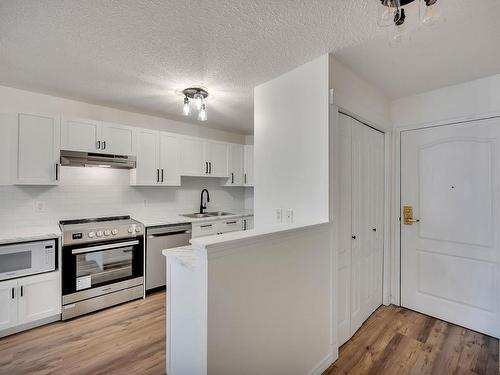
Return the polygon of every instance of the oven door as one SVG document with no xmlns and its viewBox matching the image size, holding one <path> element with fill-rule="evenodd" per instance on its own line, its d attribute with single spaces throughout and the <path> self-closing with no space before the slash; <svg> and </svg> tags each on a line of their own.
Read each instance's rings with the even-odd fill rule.
<svg viewBox="0 0 500 375">
<path fill-rule="evenodd" d="M 70 294 L 94 288 L 97 288 L 130 280 L 143 277 L 143 243 L 142 239 L 134 239 L 125 241 L 100 243 L 83 246 L 75 246 L 63 248 L 63 264 L 62 268 L 63 286 L 63 295 Z"/>
</svg>

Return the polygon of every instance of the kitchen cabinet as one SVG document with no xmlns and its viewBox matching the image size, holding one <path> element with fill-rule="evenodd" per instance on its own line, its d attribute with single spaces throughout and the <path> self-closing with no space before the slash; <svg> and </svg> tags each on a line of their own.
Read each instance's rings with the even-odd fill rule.
<svg viewBox="0 0 500 375">
<path fill-rule="evenodd" d="M 61 129 L 61 149 L 75 151 L 122 155 L 134 155 L 134 144 L 133 139 L 134 129 L 123 125 L 85 119 L 63 117 Z"/>
<path fill-rule="evenodd" d="M 221 177 L 228 177 L 229 174 L 228 170 L 229 146 L 227 143 L 191 137 L 182 137 L 180 157 L 181 161 L 181 175 L 186 176 Z"/>
<path fill-rule="evenodd" d="M 29 323 L 56 315 L 61 313 L 61 296 L 59 276 L 59 272 L 53 272 L 42 274 L 19 279 L 18 284 L 18 318 L 19 324 Z"/>
<path fill-rule="evenodd" d="M 229 178 L 226 183 L 226 186 L 239 186 L 243 185 L 244 156 L 244 146 L 240 144 L 229 144 L 229 159 L 228 163 L 229 167 Z"/>
<path fill-rule="evenodd" d="M 243 184 L 246 186 L 253 186 L 254 184 L 254 146 L 252 145 L 245 145 L 244 148 L 244 167 Z"/>
<path fill-rule="evenodd" d="M 0 282 L 0 336 L 3 330 L 30 323 L 40 320 L 56 316 L 61 313 L 61 305 L 60 272 L 51 272 L 38 275 Z"/>
<path fill-rule="evenodd" d="M 13 184 L 50 185 L 55 185 L 59 183 L 60 169 L 59 161 L 60 143 L 60 121 L 59 116 L 19 113 L 16 128 L 12 135 L 12 167 L 11 171 Z"/>
<path fill-rule="evenodd" d="M 244 218 L 243 219 L 243 230 L 249 230 L 254 229 L 254 218 L 252 217 L 246 217 Z"/>
<path fill-rule="evenodd" d="M 192 223 L 192 236 L 193 238 L 213 235 L 226 233 L 231 232 L 239 231 L 243 230 L 243 222 L 241 218 L 234 218 L 230 219 L 218 220 L 210 221 L 206 221 L 199 223 Z"/>
<path fill-rule="evenodd" d="M 18 321 L 17 304 L 17 280 L 10 280 L 8 281 L 0 282 L 0 331 L 11 327 L 16 325 Z"/>
<path fill-rule="evenodd" d="M 136 144 L 137 160 L 136 169 L 131 171 L 131 184 L 138 186 L 180 186 L 180 177 L 178 169 L 179 165 L 179 136 L 175 134 L 144 129 L 137 129 L 135 134 Z"/>
</svg>

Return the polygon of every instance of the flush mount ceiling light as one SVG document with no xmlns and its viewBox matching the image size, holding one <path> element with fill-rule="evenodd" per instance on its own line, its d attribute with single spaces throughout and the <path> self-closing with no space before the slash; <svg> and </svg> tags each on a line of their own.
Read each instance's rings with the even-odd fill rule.
<svg viewBox="0 0 500 375">
<path fill-rule="evenodd" d="M 418 15 L 419 24 L 429 27 L 434 26 L 444 21 L 440 7 L 442 0 L 377 0 L 381 5 L 378 12 L 377 22 L 380 27 L 391 27 L 389 34 L 389 42 L 391 46 L 396 46 L 401 44 L 408 39 L 407 18 L 406 11 L 404 7 L 416 1 L 418 1 Z"/>
<path fill-rule="evenodd" d="M 206 98 L 209 96 L 208 91 L 200 87 L 190 87 L 181 91 L 184 96 L 183 103 L 183 115 L 188 116 L 190 113 L 190 100 L 194 101 L 198 112 L 198 117 L 197 117 L 199 121 L 207 121 L 207 113 Z"/>
</svg>

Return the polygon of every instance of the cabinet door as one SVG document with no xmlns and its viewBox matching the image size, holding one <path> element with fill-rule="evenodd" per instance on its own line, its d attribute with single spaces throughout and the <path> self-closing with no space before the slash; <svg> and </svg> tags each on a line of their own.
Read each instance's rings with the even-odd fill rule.
<svg viewBox="0 0 500 375">
<path fill-rule="evenodd" d="M 101 152 L 110 154 L 121 155 L 134 155 L 133 142 L 133 137 L 134 129 L 130 127 L 122 125 L 110 123 L 103 123 L 101 133 Z"/>
<path fill-rule="evenodd" d="M 254 229 L 254 221 L 253 217 L 248 217 L 243 220 L 244 222 L 243 230 L 249 230 Z"/>
<path fill-rule="evenodd" d="M 254 184 L 254 172 L 253 174 L 254 166 L 254 146 L 252 145 L 245 145 L 244 147 L 245 151 L 244 158 L 244 179 L 243 183 L 248 186 L 253 186 Z"/>
<path fill-rule="evenodd" d="M 181 155 L 180 159 L 181 165 L 181 175 L 188 176 L 203 176 L 207 175 L 207 171 L 206 162 L 209 162 L 205 158 L 205 140 L 197 138 L 187 137 L 181 137 Z"/>
<path fill-rule="evenodd" d="M 159 132 L 145 129 L 137 129 L 136 134 L 137 160 L 136 169 L 132 171 L 131 178 L 132 185 L 157 185 L 159 182 L 159 165 L 158 161 L 159 149 Z"/>
<path fill-rule="evenodd" d="M 221 142 L 207 141 L 206 148 L 206 160 L 210 163 L 209 168 L 209 175 L 213 177 L 228 177 L 229 175 L 228 167 L 229 153 L 229 144 Z"/>
<path fill-rule="evenodd" d="M 18 118 L 17 131 L 15 135 L 14 159 L 13 178 L 16 184 L 49 185 L 53 185 L 58 184 L 59 176 L 60 128 L 60 120 L 56 117 L 21 113 Z"/>
<path fill-rule="evenodd" d="M 66 150 L 88 152 L 98 152 L 99 148 L 99 144 L 100 122 L 91 120 L 71 118 L 63 117 L 61 127 L 61 149 Z"/>
<path fill-rule="evenodd" d="M 179 161 L 179 136 L 174 134 L 164 132 L 160 132 L 159 162 L 160 172 L 160 182 L 164 185 L 173 185 L 180 186 Z"/>
<path fill-rule="evenodd" d="M 0 331 L 11 327 L 17 324 L 18 316 L 17 307 L 17 280 L 8 281 L 0 282 Z"/>
<path fill-rule="evenodd" d="M 22 324 L 53 316 L 61 313 L 60 272 L 52 272 L 44 274 L 23 278 L 18 281 L 18 311 L 19 323 Z"/>
<path fill-rule="evenodd" d="M 229 186 L 234 185 L 239 186 L 243 184 L 244 152 L 244 146 L 239 144 L 231 144 L 229 147 L 229 177 L 228 182 L 225 184 Z"/>
</svg>

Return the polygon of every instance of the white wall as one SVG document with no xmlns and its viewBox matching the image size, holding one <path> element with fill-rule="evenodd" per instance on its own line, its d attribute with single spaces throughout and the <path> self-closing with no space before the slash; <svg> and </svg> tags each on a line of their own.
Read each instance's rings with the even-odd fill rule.
<svg viewBox="0 0 500 375">
<path fill-rule="evenodd" d="M 327 222 L 329 218 L 329 56 L 325 55 L 319 58 L 255 88 L 254 96 L 255 194 L 255 219 L 257 227 L 277 225 L 275 218 L 275 208 L 282 208 L 284 214 L 287 209 L 294 209 L 294 222 L 307 223 Z"/>
<path fill-rule="evenodd" d="M 182 177 L 182 187 L 129 187 L 129 171 L 113 169 L 62 167 L 60 185 L 51 187 L 45 186 L 0 186 L 0 225 L 20 225 L 56 223 L 59 219 L 117 215 L 144 215 L 156 217 L 174 215 L 179 211 L 196 212 L 199 208 L 201 189 L 206 188 L 210 191 L 211 202 L 208 207 L 215 210 L 222 209 L 229 211 L 243 210 L 245 203 L 245 188 L 222 187 L 219 179 L 186 177 Z M 43 202 L 45 207 L 43 212 L 38 212 L 35 206 L 37 202 Z"/>
<path fill-rule="evenodd" d="M 0 113 L 5 113 L 30 112 L 48 114 L 60 114 L 102 121 L 114 122 L 127 125 L 174 132 L 187 135 L 198 136 L 215 139 L 228 142 L 245 143 L 245 136 L 209 128 L 205 126 L 194 124 L 175 121 L 164 118 L 151 116 L 139 113 L 120 110 L 104 106 L 96 105 L 78 101 L 11 88 L 10 87 L 0 86 Z"/>
<path fill-rule="evenodd" d="M 458 120 L 473 119 L 493 115 L 500 115 L 500 74 L 419 94 L 409 97 L 396 100 L 392 103 L 391 113 L 392 121 L 396 127 L 420 127 L 430 124 L 452 122 Z"/>
<path fill-rule="evenodd" d="M 334 102 L 340 109 L 381 130 L 392 130 L 392 124 L 390 115 L 391 101 L 376 88 L 355 73 L 349 68 L 338 61 L 330 54 L 330 86 L 334 91 Z"/>
</svg>

